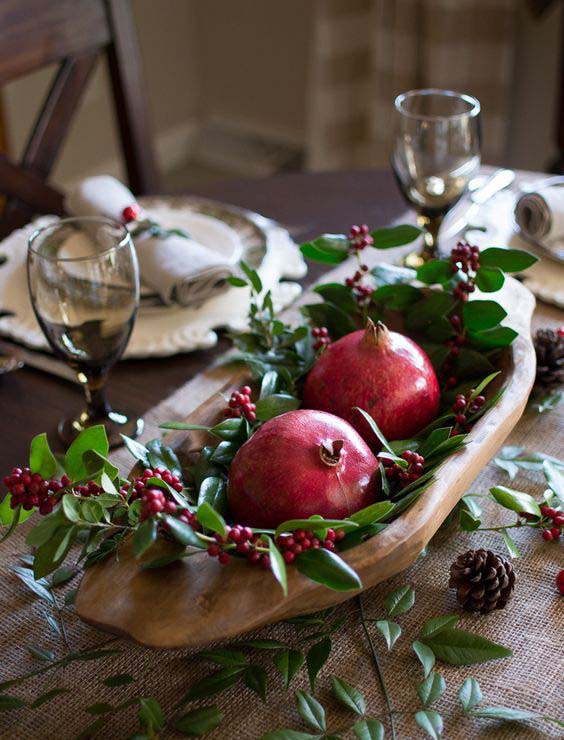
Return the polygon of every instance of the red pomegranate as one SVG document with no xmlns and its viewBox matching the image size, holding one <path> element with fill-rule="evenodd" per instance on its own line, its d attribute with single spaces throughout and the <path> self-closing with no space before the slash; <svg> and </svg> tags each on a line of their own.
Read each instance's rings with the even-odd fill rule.
<svg viewBox="0 0 564 740">
<path fill-rule="evenodd" d="M 228 486 L 229 507 L 235 521 L 249 526 L 275 528 L 285 520 L 320 515 L 326 518 L 343 518 L 374 502 L 379 491 L 378 463 L 374 455 L 357 432 L 344 420 L 324 412 L 304 409 L 285 413 L 266 422 L 238 451 L 230 467 Z"/>
<path fill-rule="evenodd" d="M 319 358 L 306 379 L 303 395 L 304 407 L 330 412 L 343 418 L 353 425 L 372 447 L 379 450 L 379 444 L 363 418 L 353 407 L 358 407 L 369 413 L 389 440 L 412 438 L 438 415 L 440 391 L 437 377 L 428 357 L 419 346 L 406 336 L 388 330 L 380 321 L 376 324 L 369 320 L 366 330 L 360 330 L 344 336 L 328 347 Z"/>
</svg>

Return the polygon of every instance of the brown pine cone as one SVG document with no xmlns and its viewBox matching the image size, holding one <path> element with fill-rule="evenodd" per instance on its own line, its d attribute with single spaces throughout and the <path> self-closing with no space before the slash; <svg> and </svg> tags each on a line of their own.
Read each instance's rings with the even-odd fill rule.
<svg viewBox="0 0 564 740">
<path fill-rule="evenodd" d="M 537 383 L 546 387 L 553 386 L 557 386 L 564 383 L 564 334 L 560 331 L 556 331 L 549 329 L 542 329 L 537 331 L 534 342 L 537 358 L 537 372 L 536 377 Z"/>
<path fill-rule="evenodd" d="M 515 580 L 515 574 L 511 562 L 487 549 L 469 550 L 460 556 L 451 566 L 450 573 L 449 587 L 457 589 L 457 599 L 464 609 L 468 611 L 478 611 L 483 614 L 496 609 L 504 608 L 513 593 Z"/>
</svg>

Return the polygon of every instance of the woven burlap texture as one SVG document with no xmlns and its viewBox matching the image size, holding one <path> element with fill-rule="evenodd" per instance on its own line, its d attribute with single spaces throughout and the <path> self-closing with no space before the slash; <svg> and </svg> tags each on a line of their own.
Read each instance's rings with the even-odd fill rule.
<svg viewBox="0 0 564 740">
<path fill-rule="evenodd" d="M 445 720 L 444 737 L 452 739 L 557 737 L 562 733 L 547 723 L 526 726 L 464 717 L 457 696 L 460 685 L 469 674 L 477 678 L 484 693 L 484 706 L 501 705 L 531 710 L 562 718 L 564 664 L 560 647 L 564 600 L 555 592 L 555 576 L 563 564 L 561 543 L 544 543 L 538 531 L 518 530 L 515 537 L 523 556 L 514 562 L 517 575 L 516 591 L 507 608 L 485 616 L 462 615 L 461 626 L 512 648 L 514 657 L 465 668 L 436 664 L 447 683 L 447 691 L 435 705 Z M 49 689 L 64 687 L 69 690 L 38 709 L 22 709 L 0 712 L 1 738 L 64 740 L 75 737 L 96 718 L 85 710 L 96 701 L 117 704 L 132 696 L 155 696 L 168 718 L 173 716 L 174 705 L 194 681 L 215 669 L 193 651 L 156 652 L 116 638 L 108 646 L 121 652 L 98 661 L 75 662 L 59 670 L 54 669 L 3 692 L 30 702 Z M 375 626 L 369 626 L 377 646 L 394 708 L 402 713 L 395 715 L 398 739 L 425 737 L 412 718 L 419 706 L 415 690 L 423 675 L 410 647 L 424 621 L 434 616 L 460 612 L 453 592 L 448 589 L 448 568 L 458 554 L 470 548 L 485 547 L 504 554 L 502 538 L 493 532 L 463 533 L 448 527 L 436 534 L 426 555 L 397 577 L 365 593 L 362 598 L 368 618 L 385 619 L 383 598 L 404 583 L 414 586 L 417 600 L 411 611 L 398 617 L 403 633 L 390 654 Z M 27 549 L 23 541 L 27 524 L 0 549 L 1 682 L 45 665 L 30 655 L 27 646 L 47 648 L 64 657 L 61 641 L 45 621 L 50 607 L 32 594 L 9 569 Z M 356 599 L 338 607 L 335 615 L 347 617 L 343 625 L 333 636 L 333 650 L 318 679 L 317 696 L 327 707 L 330 730 L 351 739 L 352 713 L 340 709 L 329 693 L 330 676 L 338 674 L 365 693 L 370 716 L 384 718 L 389 736 L 383 699 L 359 620 Z M 255 651 L 251 657 L 266 666 L 270 677 L 267 704 L 240 684 L 202 704 L 219 704 L 226 718 L 210 739 L 256 740 L 269 730 L 286 727 L 307 732 L 296 711 L 292 690 L 308 686 L 304 668 L 287 693 L 272 665 L 272 653 Z M 564 409 L 542 414 L 529 407 L 507 443 L 563 457 Z M 511 484 L 504 472 L 491 463 L 482 471 L 469 491 L 482 492 L 499 483 L 540 494 L 544 487 L 539 474 L 521 475 Z M 86 626 L 71 611 L 66 619 L 69 640 L 74 651 L 106 644 L 112 638 Z M 111 716 L 96 738 L 127 738 L 137 730 L 136 708 L 132 707 Z M 254 636 L 274 638 L 296 645 L 304 632 L 290 624 L 278 624 L 257 631 Z M 149 426 L 167 417 L 167 408 L 178 414 L 187 395 L 182 389 L 148 415 Z M 131 673 L 137 681 L 121 688 L 107 688 L 102 680 L 118 673 Z M 545 325 L 560 320 L 562 315 L 545 307 L 534 323 Z M 490 507 L 489 520 L 495 523 L 499 507 Z M 174 730 L 166 729 L 161 737 L 175 737 Z"/>
</svg>

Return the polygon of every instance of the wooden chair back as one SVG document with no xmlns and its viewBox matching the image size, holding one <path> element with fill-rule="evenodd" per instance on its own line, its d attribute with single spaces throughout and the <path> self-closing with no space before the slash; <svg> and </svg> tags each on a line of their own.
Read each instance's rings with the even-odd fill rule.
<svg viewBox="0 0 564 740">
<path fill-rule="evenodd" d="M 137 194 L 153 192 L 157 189 L 157 175 L 141 68 L 141 61 L 128 0 L 3 0 L 0 4 L 0 85 L 47 65 L 58 63 L 58 70 L 39 113 L 20 162 L 16 163 L 0 153 L 0 193 L 6 196 L 5 208 L 0 218 L 0 238 L 26 223 L 37 213 L 63 214 L 63 194 L 47 181 L 69 128 L 74 112 L 99 57 L 103 55 L 107 57 L 121 143 L 130 187 Z"/>
</svg>

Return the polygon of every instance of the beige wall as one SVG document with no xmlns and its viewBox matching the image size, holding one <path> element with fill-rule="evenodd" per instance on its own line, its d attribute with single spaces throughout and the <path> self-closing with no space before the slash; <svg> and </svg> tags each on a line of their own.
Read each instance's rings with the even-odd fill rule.
<svg viewBox="0 0 564 740">
<path fill-rule="evenodd" d="M 143 58 L 160 163 L 164 171 L 172 169 L 188 155 L 196 129 L 204 122 L 218 119 L 267 135 L 298 143 L 305 140 L 305 124 L 308 57 L 312 22 L 312 0 L 131 0 Z M 516 74 L 508 165 L 540 170 L 554 153 L 553 132 L 559 75 L 559 51 L 562 2 L 540 22 L 530 20 L 521 2 Z M 80 107 L 53 178 L 63 185 L 84 173 L 104 169 L 120 174 L 117 142 L 105 65 L 101 63 Z M 31 121 L 46 90 L 52 70 L 43 70 L 4 88 L 5 111 L 11 150 L 20 152 Z"/>
</svg>

